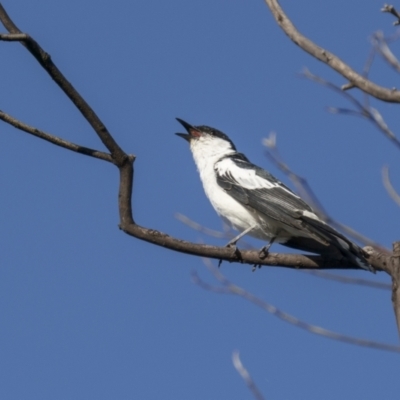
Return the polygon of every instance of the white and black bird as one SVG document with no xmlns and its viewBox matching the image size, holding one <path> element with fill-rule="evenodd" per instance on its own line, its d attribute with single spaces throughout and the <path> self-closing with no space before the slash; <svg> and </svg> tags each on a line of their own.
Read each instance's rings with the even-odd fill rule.
<svg viewBox="0 0 400 400">
<path fill-rule="evenodd" d="M 188 133 L 176 133 L 181 137 L 188 141 L 206 194 L 217 213 L 240 234 L 228 243 L 228 246 L 235 245 L 238 240 L 247 234 L 268 243 L 261 249 L 266 255 L 272 243 L 279 243 L 286 246 L 338 259 L 338 261 L 344 259 L 352 264 L 361 268 L 374 271 L 365 259 L 366 253 L 358 246 L 328 225 L 315 214 L 310 206 L 286 186 L 267 171 L 251 163 L 244 154 L 237 152 L 236 147 L 226 134 L 216 129 L 206 126 L 193 126 L 186 122 L 177 118 Z"/>
</svg>

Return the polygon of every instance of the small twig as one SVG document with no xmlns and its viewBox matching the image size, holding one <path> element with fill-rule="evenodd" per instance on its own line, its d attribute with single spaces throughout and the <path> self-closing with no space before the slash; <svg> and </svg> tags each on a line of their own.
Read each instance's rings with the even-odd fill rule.
<svg viewBox="0 0 400 400">
<path fill-rule="evenodd" d="M 384 5 L 381 10 L 383 12 L 391 13 L 393 15 L 397 18 L 397 20 L 393 22 L 393 26 L 400 25 L 400 15 L 394 7 L 393 5 L 384 4 Z"/>
<path fill-rule="evenodd" d="M 370 287 L 371 288 L 386 290 L 391 290 L 391 285 L 386 283 L 377 282 L 370 280 L 358 278 L 346 277 L 342 275 L 333 274 L 328 272 L 322 271 L 301 271 L 320 278 L 321 278 L 347 284 L 351 284 Z"/>
<path fill-rule="evenodd" d="M 18 129 L 33 135 L 49 142 L 56 145 L 78 153 L 86 155 L 106 161 L 113 163 L 113 160 L 110 154 L 106 153 L 96 150 L 81 146 L 45 132 L 36 128 L 30 126 L 22 122 L 7 114 L 0 110 L 0 119 Z"/>
<path fill-rule="evenodd" d="M 354 337 L 340 334 L 315 325 L 309 324 L 281 310 L 269 303 L 244 290 L 244 289 L 232 283 L 215 267 L 214 267 L 209 259 L 205 259 L 204 262 L 207 268 L 221 285 L 220 287 L 216 287 L 205 282 L 195 273 L 191 274 L 194 283 L 207 290 L 222 294 L 229 294 L 236 295 L 256 305 L 276 317 L 294 326 L 315 334 L 331 339 L 358 346 L 393 352 L 400 353 L 400 347 L 383 343 Z"/>
<path fill-rule="evenodd" d="M 14 34 L 0 34 L 0 40 L 3 41 L 23 41 L 28 39 L 29 37 L 29 35 L 22 33 L 16 33 Z"/>
<path fill-rule="evenodd" d="M 227 232 L 225 232 L 217 231 L 206 227 L 190 219 L 184 215 L 180 213 L 175 213 L 175 217 L 180 221 L 191 228 L 195 230 L 205 234 L 211 237 L 219 238 L 222 239 L 226 239 L 234 237 Z"/>
<path fill-rule="evenodd" d="M 374 33 L 372 37 L 372 42 L 374 47 L 384 59 L 396 72 L 400 72 L 400 62 L 392 52 L 389 47 L 385 38 L 382 32 L 379 31 Z"/>
<path fill-rule="evenodd" d="M 186 216 L 180 213 L 175 213 L 175 217 L 183 223 L 191 228 L 195 230 L 211 237 L 215 237 L 216 238 L 229 240 L 233 238 L 238 235 L 232 232 L 232 228 L 227 227 L 227 230 L 223 231 L 218 231 L 205 227 L 197 222 L 192 220 Z M 240 243 L 241 248 L 250 249 L 254 249 L 254 247 L 252 246 L 243 239 L 241 238 Z"/>
<path fill-rule="evenodd" d="M 341 88 L 330 82 L 326 81 L 318 76 L 314 75 L 306 69 L 302 75 L 307 78 L 322 85 L 327 87 L 332 90 L 344 97 L 356 107 L 358 111 L 351 110 L 347 110 L 339 108 L 329 107 L 328 111 L 332 113 L 344 113 L 357 116 L 364 118 L 368 120 L 384 134 L 396 147 L 400 149 L 400 141 L 395 135 L 388 127 L 379 111 L 371 107 L 366 107 L 349 93 L 347 91 L 343 91 Z"/>
<path fill-rule="evenodd" d="M 260 400 L 264 400 L 264 396 L 260 392 L 251 376 L 247 370 L 243 365 L 240 359 L 239 353 L 236 349 L 232 355 L 232 360 L 234 367 L 239 374 L 254 397 L 255 399 Z"/>
<path fill-rule="evenodd" d="M 400 206 L 400 196 L 394 188 L 390 180 L 389 173 L 389 168 L 388 166 L 384 166 L 383 168 L 382 166 L 382 178 L 384 186 L 386 190 L 392 199 L 396 204 Z"/>
</svg>

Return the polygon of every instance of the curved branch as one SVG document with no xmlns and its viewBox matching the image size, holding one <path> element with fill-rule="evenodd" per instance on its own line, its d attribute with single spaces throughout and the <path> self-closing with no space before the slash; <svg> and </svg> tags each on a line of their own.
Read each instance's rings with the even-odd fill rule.
<svg viewBox="0 0 400 400">
<path fill-rule="evenodd" d="M 389 195 L 396 204 L 400 206 L 400 196 L 394 188 L 390 180 L 389 173 L 389 168 L 388 166 L 384 166 L 383 168 L 382 166 L 382 178 L 384 186 Z"/>
<path fill-rule="evenodd" d="M 395 89 L 394 90 L 382 87 L 370 81 L 355 71 L 338 57 L 332 53 L 317 45 L 299 32 L 284 12 L 277 0 L 265 0 L 275 19 L 278 24 L 290 39 L 302 49 L 320 61 L 326 64 L 347 79 L 351 85 L 356 87 L 374 97 L 383 101 L 389 102 L 400 103 L 400 91 Z"/>
<path fill-rule="evenodd" d="M 197 274 L 193 272 L 192 277 L 194 283 L 207 290 L 221 294 L 229 294 L 238 296 L 252 303 L 281 320 L 294 326 L 320 336 L 354 345 L 392 352 L 400 353 L 400 347 L 398 346 L 358 338 L 340 334 L 315 325 L 307 323 L 279 309 L 273 305 L 259 298 L 240 287 L 230 282 L 209 260 L 205 260 L 206 268 L 212 273 L 214 277 L 222 286 L 213 286 L 201 280 Z"/>
<path fill-rule="evenodd" d="M 243 365 L 240 359 L 240 356 L 238 351 L 234 351 L 232 355 L 232 362 L 234 366 L 234 367 L 243 380 L 255 399 L 258 400 L 265 400 L 264 396 L 263 396 L 252 378 L 250 374 L 247 370 Z"/>
</svg>

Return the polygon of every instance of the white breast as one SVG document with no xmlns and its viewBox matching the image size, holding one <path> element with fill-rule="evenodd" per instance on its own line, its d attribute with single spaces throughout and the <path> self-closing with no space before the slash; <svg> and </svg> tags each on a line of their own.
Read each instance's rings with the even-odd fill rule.
<svg viewBox="0 0 400 400">
<path fill-rule="evenodd" d="M 260 225 L 260 222 L 254 214 L 234 199 L 228 194 L 218 185 L 214 168 L 215 164 L 220 158 L 222 154 L 206 154 L 192 146 L 192 151 L 200 176 L 206 194 L 217 213 L 228 223 L 234 228 L 239 231 L 243 231 L 251 226 Z M 268 234 L 265 230 L 260 227 L 248 234 L 264 240 L 269 240 L 272 235 Z"/>
</svg>

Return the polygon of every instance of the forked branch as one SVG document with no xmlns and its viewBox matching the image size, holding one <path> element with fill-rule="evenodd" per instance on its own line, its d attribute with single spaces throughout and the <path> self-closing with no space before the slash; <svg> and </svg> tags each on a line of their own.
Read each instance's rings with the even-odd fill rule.
<svg viewBox="0 0 400 400">
<path fill-rule="evenodd" d="M 367 79 L 358 73 L 334 54 L 323 48 L 317 45 L 309 39 L 300 33 L 282 9 L 277 0 L 265 0 L 275 19 L 278 24 L 291 40 L 305 51 L 334 70 L 347 79 L 352 87 L 356 87 L 368 94 L 383 101 L 388 102 L 400 103 L 400 91 L 395 89 L 391 89 L 380 86 Z"/>
</svg>

